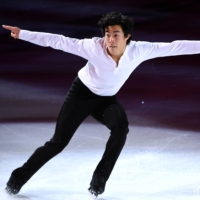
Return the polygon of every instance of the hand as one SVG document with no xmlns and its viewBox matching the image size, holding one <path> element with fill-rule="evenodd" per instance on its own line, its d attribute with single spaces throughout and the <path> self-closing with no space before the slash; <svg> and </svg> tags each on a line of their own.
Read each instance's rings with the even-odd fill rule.
<svg viewBox="0 0 200 200">
<path fill-rule="evenodd" d="M 19 37 L 19 35 L 20 29 L 17 27 L 10 26 L 4 25 L 1 26 L 6 29 L 11 31 L 11 35 L 14 39 L 18 39 Z"/>
</svg>

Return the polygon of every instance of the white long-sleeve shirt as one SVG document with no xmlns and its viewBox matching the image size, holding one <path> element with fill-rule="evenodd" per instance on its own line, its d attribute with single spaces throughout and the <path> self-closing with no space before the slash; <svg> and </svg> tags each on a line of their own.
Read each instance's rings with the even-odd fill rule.
<svg viewBox="0 0 200 200">
<path fill-rule="evenodd" d="M 127 46 L 124 53 L 120 59 L 118 64 L 108 55 L 104 38 L 100 38 L 96 37 L 89 39 L 76 39 L 67 37 L 60 35 L 47 33 L 37 32 L 33 32 L 25 30 L 21 30 L 18 38 L 38 45 L 46 47 L 51 47 L 55 49 L 61 50 L 84 58 L 88 61 L 84 67 L 79 70 L 78 75 L 82 82 L 94 93 L 101 96 L 111 96 L 116 94 L 125 82 L 136 67 L 141 63 L 146 60 L 158 57 L 173 56 L 179 55 L 194 54 L 200 54 L 200 41 L 176 41 L 169 43 L 161 43 L 141 42 L 131 41 Z"/>
</svg>

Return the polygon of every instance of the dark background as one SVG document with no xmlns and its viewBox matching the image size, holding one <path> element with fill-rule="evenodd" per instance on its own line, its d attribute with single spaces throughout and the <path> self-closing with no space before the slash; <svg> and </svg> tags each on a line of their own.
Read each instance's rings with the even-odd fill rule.
<svg viewBox="0 0 200 200">
<path fill-rule="evenodd" d="M 94 1 L 78 0 L 69 1 L 63 0 L 44 0 L 36 1 L 22 0 L 18 1 L 10 0 L 0 2 L 0 20 L 2 24 L 17 26 L 23 29 L 61 34 L 71 37 L 80 38 L 89 38 L 95 36 L 102 36 L 97 24 L 99 19 L 108 12 L 117 11 L 132 17 L 135 23 L 133 36 L 133 40 L 140 41 L 163 42 L 170 42 L 176 40 L 200 40 L 200 0 L 148 0 L 130 1 L 126 0 L 120 1 L 102 1 L 98 0 Z M 0 27 L 0 122 L 48 121 L 55 121 L 70 85 L 79 70 L 86 62 L 84 59 L 64 52 L 38 46 L 19 40 L 15 40 L 10 37 L 10 32 Z M 131 124 L 142 126 L 151 126 L 166 127 L 198 131 L 200 130 L 200 55 L 187 55 L 181 56 L 152 59 L 141 64 L 133 73 L 117 95 L 126 109 Z"/>
</svg>

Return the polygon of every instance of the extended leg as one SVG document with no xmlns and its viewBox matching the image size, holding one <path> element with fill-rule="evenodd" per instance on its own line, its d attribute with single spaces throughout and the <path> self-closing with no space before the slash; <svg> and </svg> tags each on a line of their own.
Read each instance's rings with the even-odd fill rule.
<svg viewBox="0 0 200 200">
<path fill-rule="evenodd" d="M 53 157 L 62 151 L 69 142 L 77 128 L 82 122 L 92 111 L 95 105 L 95 101 L 90 91 L 79 81 L 75 81 L 72 86 L 68 94 L 65 102 L 61 110 L 57 121 L 55 133 L 53 137 L 50 141 L 46 142 L 44 146 L 38 148 L 23 166 L 18 168 L 13 171 L 9 180 L 7 184 L 7 191 L 13 194 L 17 194 L 21 188 L 33 175 L 36 172 L 48 161 Z M 87 95 L 90 94 L 90 96 Z"/>
</svg>

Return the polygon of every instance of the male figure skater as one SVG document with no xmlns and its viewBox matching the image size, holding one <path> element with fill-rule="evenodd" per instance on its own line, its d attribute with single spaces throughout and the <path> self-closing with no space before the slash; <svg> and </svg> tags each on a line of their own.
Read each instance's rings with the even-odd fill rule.
<svg viewBox="0 0 200 200">
<path fill-rule="evenodd" d="M 125 143 L 127 134 L 129 130 L 127 116 L 124 109 L 117 100 L 116 94 L 137 66 L 144 61 L 150 59 L 158 57 L 171 56 L 189 54 L 196 54 L 200 53 L 200 41 L 176 41 L 169 43 L 136 42 L 131 40 L 133 25 L 132 19 L 119 13 L 113 12 L 103 17 L 98 23 L 103 33 L 103 38 L 96 37 L 89 39 L 76 39 L 54 34 L 37 32 L 33 32 L 25 30 L 21 30 L 17 27 L 3 26 L 6 29 L 10 30 L 12 37 L 21 39 L 42 46 L 47 46 L 80 56 L 88 60 L 85 66 L 79 70 L 78 75 L 73 82 L 65 100 L 62 108 L 58 117 L 54 136 L 47 142 L 43 146 L 38 148 L 28 160 L 20 167 L 13 171 L 5 189 L 11 194 L 17 194 L 21 188 L 31 177 L 39 169 L 48 161 L 63 150 L 69 142 L 78 127 L 86 117 L 90 115 L 110 129 L 110 136 L 106 145 L 105 151 L 93 174 L 90 184 L 89 191 L 96 196 L 104 192 L 106 182 L 110 175 L 121 151 Z"/>
</svg>

